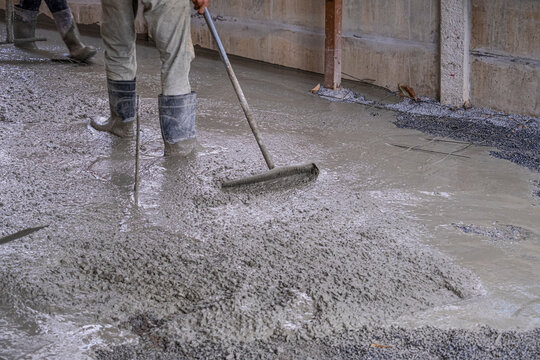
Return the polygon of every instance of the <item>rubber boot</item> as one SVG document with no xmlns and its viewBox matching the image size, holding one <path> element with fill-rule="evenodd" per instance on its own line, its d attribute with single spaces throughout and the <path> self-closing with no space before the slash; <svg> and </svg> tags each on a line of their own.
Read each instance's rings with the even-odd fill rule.
<svg viewBox="0 0 540 360">
<path fill-rule="evenodd" d="M 108 85 L 109 101 L 111 116 L 107 119 L 102 117 L 91 120 L 91 126 L 98 131 L 106 131 L 111 133 L 120 137 L 126 137 L 133 136 L 133 126 L 136 115 L 136 81 L 116 81 L 108 79 Z"/>
<path fill-rule="evenodd" d="M 35 11 L 23 9 L 16 5 L 14 8 L 14 39 L 35 38 L 35 30 L 39 11 Z M 14 45 L 20 48 L 33 50 L 37 49 L 35 42 L 23 42 L 25 43 L 16 44 Z"/>
<path fill-rule="evenodd" d="M 195 131 L 196 105 L 196 92 L 191 92 L 190 94 L 169 96 L 163 95 L 159 95 L 158 101 L 159 109 L 159 116 L 162 135 L 164 143 L 164 156 L 186 156 L 193 152 L 197 146 Z"/>
<path fill-rule="evenodd" d="M 52 14 L 54 18 L 57 28 L 61 35 L 63 40 L 68 48 L 70 53 L 70 58 L 80 61 L 86 61 L 97 53 L 95 47 L 84 45 L 81 41 L 79 32 L 76 23 L 75 23 L 70 9 L 68 7 L 67 9 L 56 12 Z"/>
</svg>

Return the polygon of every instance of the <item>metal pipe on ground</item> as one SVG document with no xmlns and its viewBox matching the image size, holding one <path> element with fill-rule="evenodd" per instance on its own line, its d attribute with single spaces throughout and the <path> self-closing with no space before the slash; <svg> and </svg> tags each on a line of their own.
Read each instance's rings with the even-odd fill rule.
<svg viewBox="0 0 540 360">
<path fill-rule="evenodd" d="M 134 192 L 134 196 L 135 204 L 138 205 L 139 186 L 140 160 L 140 97 L 141 96 L 137 95 L 136 102 L 136 132 L 135 155 L 135 169 Z"/>
</svg>

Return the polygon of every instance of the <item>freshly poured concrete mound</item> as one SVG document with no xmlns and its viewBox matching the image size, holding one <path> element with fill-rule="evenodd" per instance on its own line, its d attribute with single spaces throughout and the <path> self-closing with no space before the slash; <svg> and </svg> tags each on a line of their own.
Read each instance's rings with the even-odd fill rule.
<svg viewBox="0 0 540 360">
<path fill-rule="evenodd" d="M 418 171 L 416 153 L 400 159 L 384 142 L 391 136 L 417 140 L 420 135 L 402 132 L 391 124 L 395 114 L 380 111 L 376 117 L 357 104 L 330 103 L 306 92 L 313 80 L 290 72 L 267 73 L 249 64 L 240 67 L 244 76 L 249 75 L 250 96 L 277 159 L 298 163 L 309 157 L 321 165 L 319 180 L 294 186 L 253 187 L 223 191 L 218 184 L 225 178 L 239 178 L 265 170 L 248 130 L 237 122 L 242 116 L 234 98 L 223 96 L 226 80 L 214 75 L 222 70 L 214 58 L 199 57 L 194 63 L 193 83 L 200 95 L 198 133 L 203 150 L 182 161 L 163 158 L 155 97 L 160 85 L 154 53 L 142 46 L 140 76 L 142 136 L 139 207 L 133 201 L 134 143 L 92 131 L 88 126 L 89 117 L 109 112 L 102 67 L 53 66 L 38 59 L 13 65 L 12 58 L 27 59 L 24 53 L 0 53 L 0 60 L 11 59 L 8 71 L 0 65 L 0 93 L 6 100 L 0 107 L 0 219 L 4 220 L 1 237 L 38 225 L 48 227 L 0 246 L 0 301 L 19 310 L 21 322 L 34 324 L 35 333 L 19 337 L 27 345 L 40 337 L 43 329 L 56 331 L 41 354 L 60 354 L 67 359 L 100 348 L 108 358 L 133 358 L 141 348 L 165 357 L 169 348 L 180 350 L 169 358 L 223 358 L 232 354 L 240 358 L 274 357 L 295 358 L 347 358 L 373 350 L 377 356 L 405 357 L 396 344 L 414 344 L 431 356 L 454 354 L 471 349 L 491 349 L 500 334 L 493 331 L 478 336 L 460 331 L 397 329 L 385 327 L 403 315 L 450 304 L 456 304 L 484 293 L 475 275 L 420 241 L 428 236 L 417 217 L 421 203 L 416 196 L 431 186 Z M 509 344 L 520 344 L 518 354 L 533 350 L 533 331 L 523 335 L 506 332 L 499 338 L 495 351 L 510 351 Z M 68 323 L 78 330 L 100 325 L 105 330 L 81 339 L 81 348 L 65 348 L 65 327 Z M 472 173 L 486 157 L 479 154 L 467 162 Z M 116 347 L 126 336 L 141 337 L 141 343 Z M 504 173 L 512 184 L 527 182 L 508 170 Z M 0 331 L 1 351 L 14 341 Z M 448 161 L 443 165 L 459 172 L 461 163 Z M 107 331 L 121 328 L 129 331 L 109 337 Z M 28 356 L 21 347 L 13 349 L 15 356 Z M 445 354 L 444 343 L 460 347 Z M 396 346 L 392 348 L 370 347 L 371 343 Z M 483 195 L 484 187 L 467 192 Z M 74 87 L 83 95 L 74 97 Z M 88 350 L 88 343 L 99 344 Z"/>
<path fill-rule="evenodd" d="M 97 192 L 84 191 L 85 184 L 75 184 L 80 174 L 51 176 L 44 187 L 34 185 L 32 170 L 14 166 L 23 176 L 17 186 L 29 189 L 39 198 L 46 197 L 47 188 L 71 183 L 67 200 L 86 205 L 61 216 L 61 223 L 46 230 L 47 238 L 41 241 L 15 244 L 2 272 L 2 287 L 5 292 L 27 297 L 26 301 L 39 310 L 78 312 L 81 308 L 103 321 L 124 320 L 148 312 L 165 323 L 159 330 L 168 337 L 187 344 L 207 340 L 235 343 L 269 339 L 274 336 L 288 336 L 315 339 L 370 325 L 383 324 L 404 314 L 458 301 L 479 294 L 478 281 L 469 273 L 414 240 L 416 233 L 410 231 L 399 217 L 381 214 L 368 196 L 351 193 L 340 185 L 323 181 L 295 189 L 275 190 L 261 193 L 258 188 L 225 193 L 198 175 L 219 172 L 223 159 L 204 156 L 185 163 L 173 164 L 154 174 L 146 173 L 147 187 L 159 183 L 159 189 L 142 188 L 141 209 L 130 208 L 128 186 L 112 188 L 110 182 L 92 180 Z M 40 203 L 41 213 L 54 215 L 58 205 L 54 202 Z M 111 169 L 131 159 L 129 154 L 111 161 Z M 33 264 L 22 271 L 19 264 L 30 257 Z M 20 212 L 33 211 L 30 204 L 20 203 Z M 37 169 L 51 166 L 45 162 Z"/>
</svg>

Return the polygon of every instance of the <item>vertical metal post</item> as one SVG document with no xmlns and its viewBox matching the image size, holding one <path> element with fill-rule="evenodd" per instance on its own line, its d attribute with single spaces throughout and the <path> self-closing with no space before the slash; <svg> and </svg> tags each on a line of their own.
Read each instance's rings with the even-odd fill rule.
<svg viewBox="0 0 540 360">
<path fill-rule="evenodd" d="M 7 0 L 6 3 L 6 34 L 7 32 L 6 39 L 6 43 L 13 43 L 14 41 L 13 24 L 14 13 L 13 15 L 13 0 Z"/>
<path fill-rule="evenodd" d="M 138 205 L 139 184 L 140 152 L 140 97 L 141 96 L 137 95 L 136 100 L 136 133 L 135 156 L 135 171 L 134 192 L 134 196 L 135 204 Z"/>
<path fill-rule="evenodd" d="M 341 84 L 341 69 L 342 47 L 342 0 L 326 0 L 325 13 L 325 66 L 324 87 L 335 90 L 340 88 Z"/>
</svg>

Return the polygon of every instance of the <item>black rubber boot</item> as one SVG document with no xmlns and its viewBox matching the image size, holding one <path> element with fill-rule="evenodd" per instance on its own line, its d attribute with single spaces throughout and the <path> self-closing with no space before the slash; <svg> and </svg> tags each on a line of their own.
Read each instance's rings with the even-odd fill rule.
<svg viewBox="0 0 540 360">
<path fill-rule="evenodd" d="M 164 152 L 164 156 L 174 156 L 172 155 L 186 156 L 193 152 L 197 146 L 195 130 L 196 106 L 196 92 L 191 92 L 190 94 L 173 96 L 159 95 L 158 99 L 160 124 L 165 147 Z"/>
<path fill-rule="evenodd" d="M 37 11 L 22 9 L 17 4 L 14 8 L 14 36 L 15 40 L 19 39 L 30 38 L 35 38 L 35 30 L 39 11 Z M 20 48 L 33 50 L 37 48 L 35 42 L 25 42 L 14 45 Z"/>
<path fill-rule="evenodd" d="M 92 127 L 99 131 L 106 131 L 121 137 L 126 137 L 133 136 L 133 126 L 136 115 L 136 81 L 116 81 L 108 79 L 108 84 L 109 102 L 111 115 L 108 119 L 104 118 L 94 119 L 90 122 Z"/>
<path fill-rule="evenodd" d="M 96 54 L 96 49 L 91 46 L 87 46 L 82 43 L 76 23 L 75 24 L 70 8 L 59 11 L 52 14 L 62 38 L 69 50 L 71 58 L 80 61 L 86 61 Z"/>
</svg>

